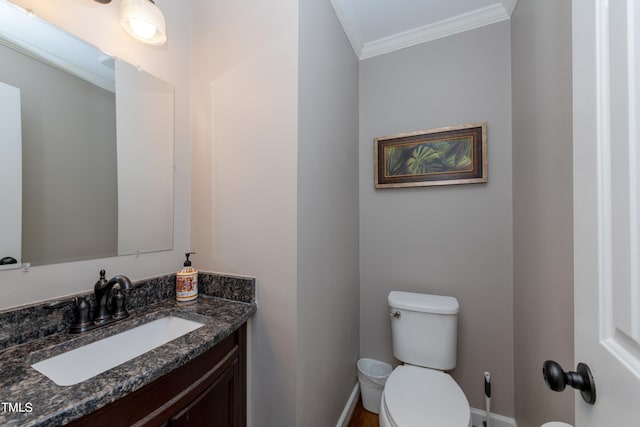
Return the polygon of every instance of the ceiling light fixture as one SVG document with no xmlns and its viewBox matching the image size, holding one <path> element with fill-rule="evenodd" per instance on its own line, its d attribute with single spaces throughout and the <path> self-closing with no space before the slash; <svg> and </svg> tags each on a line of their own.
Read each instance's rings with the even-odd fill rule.
<svg viewBox="0 0 640 427">
<path fill-rule="evenodd" d="M 162 12 L 155 4 L 153 0 L 123 0 L 121 6 L 121 26 L 133 37 L 142 42 L 153 45 L 161 45 L 165 43 L 167 39 L 166 34 L 166 24 L 164 16 Z"/>
</svg>

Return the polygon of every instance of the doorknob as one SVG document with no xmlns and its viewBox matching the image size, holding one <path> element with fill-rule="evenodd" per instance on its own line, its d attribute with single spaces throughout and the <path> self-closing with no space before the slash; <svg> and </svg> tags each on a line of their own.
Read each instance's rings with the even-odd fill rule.
<svg viewBox="0 0 640 427">
<path fill-rule="evenodd" d="M 561 392 L 568 385 L 576 389 L 580 390 L 583 400 L 589 404 L 594 404 L 596 400 L 596 396 L 595 383 L 589 367 L 583 363 L 578 363 L 576 372 L 565 372 L 559 364 L 555 361 L 547 360 L 543 365 L 543 375 L 546 383 L 551 390 Z"/>
</svg>

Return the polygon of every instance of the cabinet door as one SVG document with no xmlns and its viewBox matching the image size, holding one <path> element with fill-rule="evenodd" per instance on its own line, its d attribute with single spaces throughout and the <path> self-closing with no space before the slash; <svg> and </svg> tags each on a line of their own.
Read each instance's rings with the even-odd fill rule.
<svg viewBox="0 0 640 427">
<path fill-rule="evenodd" d="M 240 385 L 239 364 L 237 358 L 217 380 L 183 410 L 175 416 L 171 418 L 169 425 L 173 427 L 199 427 L 203 426 L 210 427 L 235 427 L 240 426 Z"/>
<path fill-rule="evenodd" d="M 110 427 L 119 426 L 154 427 L 171 425 L 182 426 L 221 426 L 246 427 L 246 324 L 243 324 L 238 330 L 202 354 L 152 383 L 70 423 L 74 427 Z"/>
</svg>

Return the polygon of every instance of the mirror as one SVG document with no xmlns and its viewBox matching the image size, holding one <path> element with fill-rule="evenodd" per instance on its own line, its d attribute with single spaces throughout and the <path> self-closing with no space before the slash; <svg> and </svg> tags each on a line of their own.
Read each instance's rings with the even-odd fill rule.
<svg viewBox="0 0 640 427">
<path fill-rule="evenodd" d="M 0 0 L 0 156 L 0 176 L 4 202 L 0 210 L 0 269 L 12 268 L 28 262 L 31 266 L 173 249 L 173 177 L 174 93 L 171 85 L 116 58 L 112 58 L 96 48 L 37 17 L 30 16 L 9 2 Z"/>
</svg>

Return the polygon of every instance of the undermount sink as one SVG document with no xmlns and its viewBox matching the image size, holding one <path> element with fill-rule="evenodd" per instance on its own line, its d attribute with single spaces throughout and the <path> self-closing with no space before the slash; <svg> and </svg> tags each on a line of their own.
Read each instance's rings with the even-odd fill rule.
<svg viewBox="0 0 640 427">
<path fill-rule="evenodd" d="M 173 316 L 167 316 L 141 325 L 126 331 L 66 352 L 31 365 L 35 369 L 43 374 L 59 385 L 66 386 L 77 384 L 115 367 L 123 363 L 203 326 L 205 324 Z"/>
</svg>

